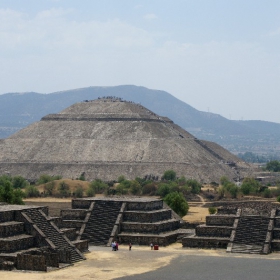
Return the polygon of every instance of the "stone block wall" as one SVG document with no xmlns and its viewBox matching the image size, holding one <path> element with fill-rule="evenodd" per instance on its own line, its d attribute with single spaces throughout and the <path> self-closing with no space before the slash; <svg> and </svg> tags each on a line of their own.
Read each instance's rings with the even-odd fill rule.
<svg viewBox="0 0 280 280">
<path fill-rule="evenodd" d="M 185 239 L 184 237 L 182 241 L 183 247 L 198 248 L 225 248 L 223 249 L 227 248 L 227 247 L 229 240 L 224 240 L 216 238 L 217 239 L 210 239 L 204 238 L 206 239 L 198 238 L 190 238 L 186 237 Z"/>
<path fill-rule="evenodd" d="M 206 225 L 213 226 L 233 226 L 234 220 L 235 220 L 235 216 L 221 215 L 208 215 L 210 216 L 206 216 Z"/>
<path fill-rule="evenodd" d="M 121 225 L 121 231 L 128 232 L 148 233 L 154 233 L 154 234 L 163 232 L 168 231 L 177 230 L 180 226 L 180 221 L 176 220 L 172 220 L 174 221 L 170 221 L 155 223 L 137 223 L 123 222 Z"/>
<path fill-rule="evenodd" d="M 83 220 L 62 220 L 61 225 L 61 227 L 66 228 L 73 228 L 80 229 L 83 224 Z"/>
<path fill-rule="evenodd" d="M 278 228 L 280 228 L 280 217 L 275 217 L 275 219 L 274 226 Z"/>
<path fill-rule="evenodd" d="M 164 209 L 157 211 L 145 212 L 129 211 L 125 211 L 123 214 L 123 221 L 127 221 L 143 223 L 152 223 L 164 220 L 171 219 L 172 215 L 172 211 L 169 209 Z"/>
<path fill-rule="evenodd" d="M 9 253 L 27 249 L 33 246 L 34 244 L 34 240 L 32 236 L 24 238 L 22 238 L 21 237 L 10 239 L 0 239 L 0 244 L 1 252 L 5 252 Z"/>
<path fill-rule="evenodd" d="M 217 210 L 217 214 L 222 215 L 235 215 L 237 211 L 237 208 L 228 208 L 222 207 L 224 208 L 218 208 Z"/>
<path fill-rule="evenodd" d="M 151 242 L 152 243 L 155 245 L 166 246 L 177 241 L 177 234 L 172 234 L 174 235 L 166 236 L 158 236 L 150 235 L 152 236 L 146 235 L 133 235 L 119 236 L 119 242 L 122 243 L 127 244 L 132 243 L 132 245 L 136 244 L 139 245 L 145 245 L 149 246 Z M 133 250 L 133 246 L 132 247 Z"/>
<path fill-rule="evenodd" d="M 85 200 L 79 199 L 72 199 L 72 209 L 89 209 L 90 206 L 92 201 L 91 200 L 83 199 Z"/>
<path fill-rule="evenodd" d="M 46 260 L 44 255 L 39 255 L 23 254 L 19 254 L 18 253 L 17 258 L 16 266 L 18 270 L 28 270 L 43 271 L 47 271 Z"/>
<path fill-rule="evenodd" d="M 0 223 L 11 221 L 15 220 L 14 219 L 14 211 L 3 211 L 1 212 L 0 213 Z"/>
<path fill-rule="evenodd" d="M 232 231 L 232 227 L 217 227 L 207 226 L 201 225 L 203 226 L 198 226 L 196 229 L 196 235 L 199 236 L 217 237 L 230 237 Z"/>
<path fill-rule="evenodd" d="M 150 201 L 142 202 L 136 201 L 138 202 L 127 202 L 127 210 L 130 211 L 149 211 L 161 209 L 163 208 L 163 201 L 161 200 L 156 200 L 154 201 Z"/>
<path fill-rule="evenodd" d="M 62 219 L 69 220 L 73 219 L 74 220 L 79 219 L 83 220 L 85 217 L 87 213 L 86 208 L 85 210 L 77 209 L 63 209 L 65 210 L 61 210 L 61 215 Z"/>
<path fill-rule="evenodd" d="M 7 222 L 5 223 L 1 223 L 0 226 L 0 237 L 2 238 L 6 237 L 11 236 L 25 232 L 24 231 L 24 223 L 17 223 Z"/>
</svg>

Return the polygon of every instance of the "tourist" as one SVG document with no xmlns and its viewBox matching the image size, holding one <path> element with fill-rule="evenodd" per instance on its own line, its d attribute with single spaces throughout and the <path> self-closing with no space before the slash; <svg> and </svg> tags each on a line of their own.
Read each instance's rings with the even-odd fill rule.
<svg viewBox="0 0 280 280">
<path fill-rule="evenodd" d="M 129 242 L 129 250 L 131 250 L 132 246 L 131 242 L 130 244 Z"/>
<path fill-rule="evenodd" d="M 153 243 L 150 244 L 151 249 L 152 251 L 154 246 Z"/>
<path fill-rule="evenodd" d="M 114 240 L 111 245 L 112 247 L 112 251 L 116 251 L 116 242 Z"/>
</svg>

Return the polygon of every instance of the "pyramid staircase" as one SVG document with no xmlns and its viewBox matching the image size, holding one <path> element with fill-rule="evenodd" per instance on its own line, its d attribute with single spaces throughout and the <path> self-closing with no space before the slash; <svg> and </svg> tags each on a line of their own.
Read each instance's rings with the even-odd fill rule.
<svg viewBox="0 0 280 280">
<path fill-rule="evenodd" d="M 260 254 L 265 254 L 265 246 L 267 238 L 268 229 L 270 221 L 269 217 L 253 216 L 241 216 L 239 220 L 236 230 L 234 239 L 232 243 L 231 250 L 230 252 L 235 253 Z"/>
<path fill-rule="evenodd" d="M 61 250 L 65 250 L 70 252 L 70 259 L 72 263 L 75 262 L 80 261 L 85 259 L 82 254 L 59 229 L 52 221 L 50 221 L 46 215 L 41 209 L 32 208 L 23 211 L 22 213 L 23 217 L 33 224 L 35 224 L 43 234 L 42 235 L 47 243 L 52 247 Z"/>
<path fill-rule="evenodd" d="M 96 201 L 87 223 L 83 232 L 80 239 L 88 239 L 92 244 L 97 245 L 107 245 L 114 227 L 121 208 L 122 206 L 122 202 L 114 201 Z"/>
<path fill-rule="evenodd" d="M 119 201 L 107 200 L 105 201 L 92 199 L 94 200 L 72 200 L 72 209 L 61 210 L 61 222 L 59 223 L 60 229 L 64 232 L 69 236 L 71 233 L 71 238 L 74 243 L 85 240 L 86 240 L 93 245 L 100 246 L 104 246 L 108 245 L 117 221 L 120 214 L 121 210 L 125 208 L 125 203 Z M 73 237 L 73 231 L 77 234 Z"/>
</svg>

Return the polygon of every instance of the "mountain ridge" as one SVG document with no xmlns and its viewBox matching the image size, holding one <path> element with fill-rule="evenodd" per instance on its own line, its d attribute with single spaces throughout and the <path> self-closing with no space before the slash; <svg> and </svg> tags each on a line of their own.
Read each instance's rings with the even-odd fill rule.
<svg viewBox="0 0 280 280">
<path fill-rule="evenodd" d="M 56 113 L 77 102 L 87 99 L 89 100 L 104 96 L 117 96 L 129 101 L 140 103 L 152 111 L 158 114 L 169 118 L 199 139 L 207 140 L 216 142 L 232 152 L 236 154 L 242 152 L 250 151 L 256 153 L 273 153 L 280 154 L 280 124 L 271 122 L 252 120 L 245 121 L 229 120 L 218 114 L 200 111 L 163 90 L 152 90 L 141 86 L 125 85 L 112 87 L 88 87 L 50 93 L 38 93 L 34 92 L 20 93 L 7 93 L 0 96 L 0 138 L 4 138 L 9 136 L 20 129 L 34 122 L 39 120 L 45 115 L 52 113 Z"/>
</svg>

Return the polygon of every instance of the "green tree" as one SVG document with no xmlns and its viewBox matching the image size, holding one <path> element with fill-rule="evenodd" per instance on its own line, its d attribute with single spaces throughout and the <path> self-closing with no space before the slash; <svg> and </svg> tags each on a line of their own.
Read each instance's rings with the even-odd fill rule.
<svg viewBox="0 0 280 280">
<path fill-rule="evenodd" d="M 25 197 L 25 193 L 20 189 L 14 189 L 14 195 L 12 201 L 13 204 L 17 204 L 22 205 L 24 204 L 23 199 Z"/>
<path fill-rule="evenodd" d="M 45 194 L 48 196 L 52 196 L 54 192 L 55 187 L 55 183 L 52 181 L 53 182 L 49 182 L 44 185 Z"/>
<path fill-rule="evenodd" d="M 130 183 L 130 193 L 134 195 L 140 195 L 142 191 L 142 188 L 139 182 L 135 180 L 132 180 Z"/>
<path fill-rule="evenodd" d="M 240 188 L 243 194 L 246 195 L 253 193 L 257 193 L 259 191 L 260 187 L 260 183 L 253 178 L 245 178 L 242 183 L 242 184 Z"/>
<path fill-rule="evenodd" d="M 94 189 L 91 187 L 89 187 L 86 192 L 86 195 L 89 197 L 94 197 L 95 195 Z"/>
<path fill-rule="evenodd" d="M 172 170 L 169 170 L 165 171 L 162 178 L 164 179 L 162 180 L 173 181 L 176 179 L 176 172 Z"/>
<path fill-rule="evenodd" d="M 21 176 L 16 176 L 12 178 L 12 182 L 13 188 L 20 188 L 20 189 L 24 188 L 29 185 L 29 184 L 26 179 Z"/>
<path fill-rule="evenodd" d="M 70 195 L 70 190 L 69 186 L 66 182 L 62 181 L 59 185 L 59 189 L 58 189 L 60 196 L 65 197 L 69 197 Z"/>
<path fill-rule="evenodd" d="M 265 169 L 273 172 L 280 172 L 280 161 L 274 160 L 270 161 L 266 164 L 266 165 Z"/>
<path fill-rule="evenodd" d="M 26 197 L 39 197 L 40 195 L 40 193 L 38 189 L 33 185 L 30 185 L 26 187 L 25 192 Z"/>
<path fill-rule="evenodd" d="M 78 180 L 85 181 L 86 180 L 84 171 L 79 177 Z"/>
<path fill-rule="evenodd" d="M 45 174 L 41 174 L 43 175 L 40 175 L 39 179 L 36 181 L 36 185 L 39 185 L 47 183 L 53 181 L 53 177 L 49 175 Z"/>
<path fill-rule="evenodd" d="M 163 183 L 161 183 L 161 185 L 160 183 L 157 191 L 156 194 L 163 198 L 164 197 L 170 193 L 171 191 L 169 184 Z"/>
<path fill-rule="evenodd" d="M 78 186 L 75 191 L 74 196 L 78 198 L 82 198 L 83 196 L 83 188 L 80 186 Z"/>
<path fill-rule="evenodd" d="M 124 181 L 125 180 L 126 180 L 125 176 L 124 175 L 120 175 L 118 178 L 117 182 L 120 183 Z"/>
<path fill-rule="evenodd" d="M 108 189 L 108 184 L 105 183 L 101 180 L 99 179 L 97 179 L 95 180 L 90 183 L 90 187 L 92 187 L 95 193 L 101 194 L 102 193 L 106 192 Z"/>
<path fill-rule="evenodd" d="M 0 184 L 0 200 L 3 202 L 9 203 L 9 204 L 13 203 L 14 194 L 12 185 L 11 181 L 7 180 L 6 181 L 3 177 Z"/>
<path fill-rule="evenodd" d="M 11 181 L 12 181 L 10 177 L 2 176 L 1 175 L 0 182 L 0 200 L 1 202 L 5 202 L 11 204 L 24 204 L 23 201 L 24 193 L 19 189 L 13 189 Z"/>
<path fill-rule="evenodd" d="M 128 194 L 128 191 L 129 189 L 125 187 L 126 186 L 121 183 L 119 183 L 116 188 L 116 193 L 119 195 L 123 195 Z"/>
<path fill-rule="evenodd" d="M 188 179 L 186 183 L 191 189 L 191 193 L 196 194 L 200 193 L 202 186 L 197 180 L 193 179 L 189 179 L 189 181 Z"/>
<path fill-rule="evenodd" d="M 169 206 L 172 210 L 173 210 L 181 217 L 185 216 L 188 212 L 189 208 L 188 204 L 182 193 L 174 192 L 172 192 L 165 197 L 164 200 Z"/>
</svg>

